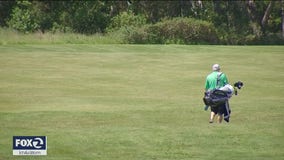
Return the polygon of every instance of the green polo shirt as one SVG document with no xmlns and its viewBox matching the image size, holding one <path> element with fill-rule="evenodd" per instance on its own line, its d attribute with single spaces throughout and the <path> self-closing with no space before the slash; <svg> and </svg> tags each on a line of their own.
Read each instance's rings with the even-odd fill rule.
<svg viewBox="0 0 284 160">
<path fill-rule="evenodd" d="M 207 76 L 205 84 L 205 89 L 207 90 L 211 90 L 222 87 L 229 83 L 227 77 L 224 73 L 215 71 L 213 72 Z M 217 87 L 217 82 L 218 74 L 219 74 L 222 73 L 220 77 L 219 85 Z"/>
</svg>

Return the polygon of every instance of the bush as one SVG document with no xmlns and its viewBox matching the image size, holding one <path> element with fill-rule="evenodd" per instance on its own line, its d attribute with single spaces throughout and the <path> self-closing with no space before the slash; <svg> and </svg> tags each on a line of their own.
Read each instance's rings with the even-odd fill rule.
<svg viewBox="0 0 284 160">
<path fill-rule="evenodd" d="M 220 27 L 218 30 L 219 44 L 230 45 L 282 45 L 284 44 L 284 40 L 281 36 L 281 33 L 271 33 L 263 35 L 256 35 L 252 33 L 241 33 L 232 29 L 228 31 L 228 30 L 223 29 L 223 31 Z"/>
<path fill-rule="evenodd" d="M 37 20 L 34 17 L 34 15 L 32 11 L 31 11 L 32 6 L 31 2 L 27 1 L 18 1 L 17 4 L 18 6 L 13 9 L 12 12 L 11 18 L 7 23 L 9 27 L 17 30 L 23 32 L 27 33 L 36 31 L 39 27 Z"/>
<path fill-rule="evenodd" d="M 163 44 L 167 44 L 171 43 L 178 44 L 218 44 L 218 38 L 214 26 L 210 23 L 203 21 L 190 18 L 175 18 L 173 19 L 166 19 L 154 24 L 149 25 L 145 25 L 142 27 L 131 29 L 127 36 L 124 36 L 128 39 L 126 41 L 130 43 L 140 43 Z"/>
<path fill-rule="evenodd" d="M 134 26 L 139 27 L 146 24 L 146 17 L 142 15 L 134 15 L 134 13 L 130 11 L 128 12 L 123 12 L 116 16 L 112 18 L 110 23 L 108 27 L 107 26 L 107 31 L 110 32 L 121 29 L 121 28 L 124 29 L 128 27 L 132 27 Z"/>
<path fill-rule="evenodd" d="M 281 37 L 281 33 L 269 33 L 271 34 L 264 35 L 261 37 L 251 42 L 252 44 L 265 45 L 284 45 L 284 38 Z"/>
<path fill-rule="evenodd" d="M 75 9 L 73 14 L 68 14 L 73 16 L 69 17 L 68 17 L 71 24 L 71 28 L 77 33 L 89 34 L 100 33 L 104 33 L 108 23 L 109 23 L 110 19 L 109 13 L 108 15 L 106 11 L 107 10 L 107 6 L 103 2 L 97 1 L 78 1 L 78 5 L 74 6 Z"/>
</svg>

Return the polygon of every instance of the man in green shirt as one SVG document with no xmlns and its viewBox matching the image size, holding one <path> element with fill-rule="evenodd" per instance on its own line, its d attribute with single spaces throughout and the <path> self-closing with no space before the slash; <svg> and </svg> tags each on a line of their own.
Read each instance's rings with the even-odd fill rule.
<svg viewBox="0 0 284 160">
<path fill-rule="evenodd" d="M 220 72 L 221 69 L 219 64 L 214 64 L 212 67 L 213 72 L 208 75 L 206 79 L 205 86 L 205 91 L 207 91 L 221 88 L 222 87 L 229 83 L 227 77 L 225 73 Z M 211 108 L 210 121 L 208 122 L 213 123 L 214 119 L 216 114 L 218 114 L 218 116 L 217 118 L 219 123 L 223 122 L 222 121 L 225 106 L 221 106 L 217 107 L 209 107 Z M 227 103 L 223 105 L 228 105 L 228 102 L 225 102 Z"/>
</svg>

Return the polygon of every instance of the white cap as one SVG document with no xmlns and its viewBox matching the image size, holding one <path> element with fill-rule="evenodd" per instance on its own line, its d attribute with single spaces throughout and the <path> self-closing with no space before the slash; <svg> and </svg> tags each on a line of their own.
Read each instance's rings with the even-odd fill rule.
<svg viewBox="0 0 284 160">
<path fill-rule="evenodd" d="M 215 71 L 220 71 L 220 65 L 219 64 L 215 64 L 212 66 L 212 70 Z"/>
</svg>

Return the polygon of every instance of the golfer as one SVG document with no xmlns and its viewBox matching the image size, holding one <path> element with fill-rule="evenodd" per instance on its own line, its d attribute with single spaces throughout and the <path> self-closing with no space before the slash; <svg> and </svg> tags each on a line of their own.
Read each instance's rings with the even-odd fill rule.
<svg viewBox="0 0 284 160">
<path fill-rule="evenodd" d="M 213 72 L 208 75 L 206 79 L 205 86 L 205 91 L 214 90 L 214 89 L 218 89 L 225 86 L 225 85 L 229 83 L 227 77 L 225 73 L 223 73 L 220 71 L 221 69 L 219 64 L 215 64 L 212 66 L 212 70 Z M 228 106 L 228 102 L 225 103 L 215 107 L 210 106 L 211 110 L 209 123 L 213 123 L 214 121 L 215 116 L 218 115 L 217 117 L 217 121 L 220 123 L 221 123 L 223 118 L 223 114 L 225 113 L 226 105 Z M 228 122 L 228 118 L 227 121 L 225 116 L 225 120 Z"/>
</svg>

